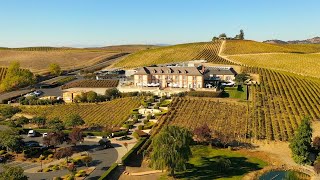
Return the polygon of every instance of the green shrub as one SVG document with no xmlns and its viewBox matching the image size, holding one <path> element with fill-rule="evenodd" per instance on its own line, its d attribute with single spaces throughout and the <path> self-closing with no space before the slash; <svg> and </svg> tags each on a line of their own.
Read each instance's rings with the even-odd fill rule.
<svg viewBox="0 0 320 180">
<path fill-rule="evenodd" d="M 58 165 L 54 165 L 51 169 L 54 171 L 61 169 L 60 168 L 60 166 Z"/>
<path fill-rule="evenodd" d="M 198 97 L 221 97 L 221 92 L 217 92 L 203 91 L 190 91 L 186 94 L 189 96 Z"/>
<path fill-rule="evenodd" d="M 44 167 L 43 172 L 50 172 L 52 170 L 49 168 L 45 168 Z"/>
<path fill-rule="evenodd" d="M 6 153 L 6 151 L 4 150 L 0 150 L 0 155 L 2 155 Z"/>
<path fill-rule="evenodd" d="M 139 130 L 143 130 L 144 126 L 143 125 L 139 125 L 138 128 Z"/>
<path fill-rule="evenodd" d="M 142 123 L 147 124 L 149 121 L 149 119 L 146 119 L 142 121 L 144 122 Z"/>
<path fill-rule="evenodd" d="M 147 116 L 147 120 L 150 120 L 152 116 L 153 115 L 149 114 Z"/>
<path fill-rule="evenodd" d="M 132 135 L 135 139 L 140 139 L 140 137 L 137 132 L 133 132 Z"/>
<path fill-rule="evenodd" d="M 134 118 L 133 120 L 133 124 L 137 123 L 138 122 L 138 118 Z"/>
<path fill-rule="evenodd" d="M 53 158 L 53 154 L 49 154 L 48 157 L 49 158 Z"/>
<path fill-rule="evenodd" d="M 113 133 L 113 137 L 118 137 L 122 136 L 127 135 L 127 131 L 123 130 L 124 131 L 115 132 Z"/>
</svg>

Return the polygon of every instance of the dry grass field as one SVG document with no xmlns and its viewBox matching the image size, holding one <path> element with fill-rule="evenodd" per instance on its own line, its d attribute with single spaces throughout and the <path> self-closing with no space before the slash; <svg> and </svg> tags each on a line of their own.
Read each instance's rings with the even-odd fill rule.
<svg viewBox="0 0 320 180">
<path fill-rule="evenodd" d="M 88 50 L 66 50 L 44 51 L 27 51 L 5 50 L 0 50 L 0 66 L 8 66 L 12 61 L 16 61 L 20 62 L 22 68 L 26 68 L 31 70 L 32 72 L 39 73 L 47 71 L 48 65 L 51 63 L 58 63 L 64 70 L 83 67 L 94 64 L 101 61 L 106 58 L 117 54 L 117 52 L 108 51 Z"/>
</svg>

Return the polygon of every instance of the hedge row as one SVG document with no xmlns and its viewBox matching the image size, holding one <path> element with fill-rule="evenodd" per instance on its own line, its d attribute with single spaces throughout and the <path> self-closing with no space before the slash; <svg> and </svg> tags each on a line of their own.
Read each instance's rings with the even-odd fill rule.
<svg viewBox="0 0 320 180">
<path fill-rule="evenodd" d="M 217 92 L 205 91 L 191 91 L 187 92 L 188 97 L 189 96 L 198 97 L 221 97 L 221 92 Z"/>
<path fill-rule="evenodd" d="M 121 158 L 123 159 L 121 159 L 123 164 L 126 165 L 127 165 L 131 157 L 135 154 L 137 154 L 138 151 L 147 139 L 148 138 L 144 137 L 139 139 L 141 140 L 128 152 Z"/>
<path fill-rule="evenodd" d="M 117 163 L 113 163 L 108 169 L 107 171 L 103 173 L 101 177 L 100 176 L 99 180 L 107 180 L 111 178 L 109 177 L 107 176 L 110 176 L 111 173 L 115 170 L 117 170 L 115 169 L 119 166 L 118 165 Z"/>
</svg>

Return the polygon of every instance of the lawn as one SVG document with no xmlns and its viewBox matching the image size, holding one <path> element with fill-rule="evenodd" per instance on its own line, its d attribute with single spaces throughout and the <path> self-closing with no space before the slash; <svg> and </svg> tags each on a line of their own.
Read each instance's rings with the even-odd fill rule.
<svg viewBox="0 0 320 180">
<path fill-rule="evenodd" d="M 198 146 L 192 146 L 192 151 L 193 155 L 191 159 L 190 159 L 188 163 L 188 167 L 186 171 L 177 173 L 175 178 L 182 179 L 192 179 L 201 180 L 210 179 L 229 180 L 240 179 L 247 173 L 261 169 L 268 164 L 267 163 L 257 158 L 253 157 L 249 157 L 241 154 L 235 151 L 231 151 L 227 149 L 217 149 L 206 146 L 196 145 Z M 231 167 L 223 171 L 219 171 L 216 167 L 217 167 L 217 160 L 222 157 L 231 161 Z"/>
<path fill-rule="evenodd" d="M 227 93 L 226 96 L 230 98 L 235 98 L 243 100 L 246 100 L 247 98 L 247 88 L 248 87 L 244 86 L 240 89 L 239 89 L 236 87 L 225 87 L 225 92 Z"/>
</svg>

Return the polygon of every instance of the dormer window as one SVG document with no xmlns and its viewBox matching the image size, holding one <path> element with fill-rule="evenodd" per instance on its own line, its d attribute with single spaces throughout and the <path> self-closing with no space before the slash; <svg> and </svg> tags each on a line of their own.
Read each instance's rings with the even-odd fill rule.
<svg viewBox="0 0 320 180">
<path fill-rule="evenodd" d="M 158 72 L 154 69 L 153 72 L 154 73 Z"/>
<path fill-rule="evenodd" d="M 188 72 L 186 69 L 185 71 L 186 75 Z"/>
</svg>

